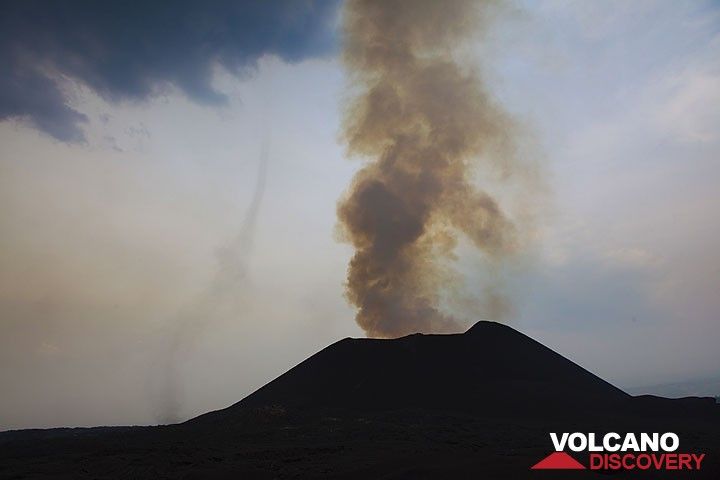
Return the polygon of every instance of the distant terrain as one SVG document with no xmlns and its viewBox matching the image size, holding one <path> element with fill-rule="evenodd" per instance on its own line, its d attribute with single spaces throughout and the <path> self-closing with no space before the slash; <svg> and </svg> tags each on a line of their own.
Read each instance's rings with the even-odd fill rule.
<svg viewBox="0 0 720 480">
<path fill-rule="evenodd" d="M 629 387 L 624 390 L 633 395 L 655 395 L 670 398 L 679 398 L 691 396 L 704 396 L 720 398 L 720 377 L 712 378 L 699 379 L 637 387 Z"/>
</svg>

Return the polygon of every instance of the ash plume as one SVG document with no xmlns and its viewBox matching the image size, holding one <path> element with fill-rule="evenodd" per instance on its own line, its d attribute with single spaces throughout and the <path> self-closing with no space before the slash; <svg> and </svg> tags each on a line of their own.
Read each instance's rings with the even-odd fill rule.
<svg viewBox="0 0 720 480">
<path fill-rule="evenodd" d="M 522 229 L 514 222 L 497 197 L 478 187 L 473 174 L 479 170 L 498 172 L 482 179 L 487 182 L 512 183 L 520 163 L 514 154 L 514 121 L 489 97 L 478 73 L 458 60 L 463 41 L 483 30 L 492 12 L 493 3 L 462 0 L 443 2 L 432 0 L 351 0 L 346 3 L 344 60 L 356 97 L 346 113 L 343 134 L 349 154 L 371 158 L 356 175 L 337 208 L 341 237 L 356 249 L 349 265 L 346 288 L 347 299 L 357 308 L 356 320 L 369 336 L 393 337 L 415 332 L 448 332 L 462 330 L 461 318 L 442 307 L 449 291 L 462 282 L 452 265 L 457 244 L 463 236 L 482 252 L 489 266 L 498 265 L 513 255 L 521 241 Z M 494 285 L 486 285 L 473 302 L 484 302 L 482 311 L 497 320 L 509 307 Z"/>
</svg>

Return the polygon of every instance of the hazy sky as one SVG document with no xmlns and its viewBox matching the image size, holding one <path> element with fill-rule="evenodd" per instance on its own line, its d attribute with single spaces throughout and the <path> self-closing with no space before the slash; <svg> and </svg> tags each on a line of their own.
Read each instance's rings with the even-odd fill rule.
<svg viewBox="0 0 720 480">
<path fill-rule="evenodd" d="M 336 203 L 361 163 L 346 158 L 338 135 L 348 93 L 342 65 L 336 5 L 330 2 L 304 10 L 289 2 L 271 2 L 269 7 L 239 7 L 222 1 L 207 9 L 185 2 L 170 20 L 180 27 L 163 37 L 152 23 L 167 20 L 162 12 L 52 12 L 72 20 L 55 23 L 38 2 L 19 14 L 13 31 L 2 29 L 0 96 L 0 385 L 0 429 L 73 425 L 157 423 L 167 417 L 164 385 L 168 358 L 177 359 L 179 415 L 183 418 L 231 404 L 337 338 L 362 335 L 342 294 L 350 247 L 336 240 Z M 699 1 L 549 1 L 512 3 L 500 12 L 489 36 L 471 50 L 493 95 L 515 116 L 525 133 L 523 148 L 543 165 L 549 193 L 539 224 L 540 242 L 530 261 L 498 273 L 503 290 L 515 303 L 510 324 L 619 386 L 634 386 L 718 376 L 720 361 L 720 68 L 720 5 Z M 267 177 L 251 244 L 230 260 L 241 263 L 236 277 L 224 263 L 244 225 L 255 189 L 264 140 L 268 146 Z M 471 281 L 487 275 L 479 254 L 462 251 L 461 267 Z M 231 279 L 216 308 L 208 309 L 207 291 L 217 278 Z M 192 18 L 216 33 L 212 41 L 196 46 Z M 120 18 L 133 34 L 132 42 L 107 18 Z M 169 358 L 178 330 L 191 337 Z"/>
</svg>

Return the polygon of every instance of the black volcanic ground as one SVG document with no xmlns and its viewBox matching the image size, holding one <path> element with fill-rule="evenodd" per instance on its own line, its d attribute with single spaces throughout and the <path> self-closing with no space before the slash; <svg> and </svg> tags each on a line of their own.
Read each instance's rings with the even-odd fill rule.
<svg viewBox="0 0 720 480">
<path fill-rule="evenodd" d="M 231 407 L 197 417 L 183 424 L 160 427 L 32 430 L 0 433 L 0 478 L 134 479 L 371 478 L 402 479 L 449 478 L 720 478 L 720 409 L 711 398 L 674 400 L 630 396 L 535 341 L 509 327 L 491 322 L 480 322 L 463 335 L 413 335 L 393 340 L 345 339 L 331 345 Z M 678 432 L 682 451 L 707 453 L 703 471 L 660 476 L 654 473 L 602 475 L 595 472 L 532 472 L 528 468 L 552 451 L 549 431 L 618 432 Z"/>
</svg>

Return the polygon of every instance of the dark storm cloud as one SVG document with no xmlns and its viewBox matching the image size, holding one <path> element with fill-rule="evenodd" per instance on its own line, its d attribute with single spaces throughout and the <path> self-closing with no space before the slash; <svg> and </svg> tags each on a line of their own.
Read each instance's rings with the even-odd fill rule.
<svg viewBox="0 0 720 480">
<path fill-rule="evenodd" d="M 155 0 L 147 2 L 76 0 L 62 1 L 44 0 L 2 1 L 0 12 L 0 120 L 23 119 L 59 140 L 72 142 L 84 140 L 80 125 L 87 117 L 67 106 L 67 99 L 59 87 L 58 79 L 65 76 L 82 82 L 110 101 L 145 99 L 167 84 L 175 85 L 195 101 L 208 104 L 222 104 L 226 98 L 210 84 L 212 67 L 216 62 L 234 73 L 240 73 L 264 54 L 274 54 L 287 61 L 295 61 L 329 52 L 334 46 L 333 18 L 338 2 L 334 0 L 257 0 L 231 1 Z"/>
</svg>

